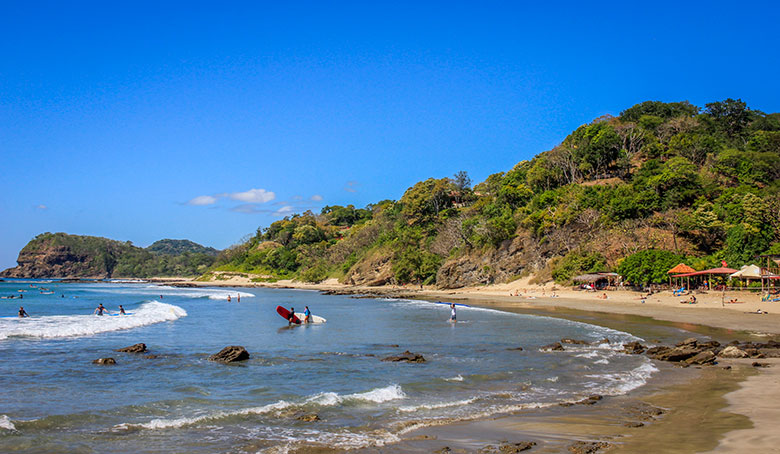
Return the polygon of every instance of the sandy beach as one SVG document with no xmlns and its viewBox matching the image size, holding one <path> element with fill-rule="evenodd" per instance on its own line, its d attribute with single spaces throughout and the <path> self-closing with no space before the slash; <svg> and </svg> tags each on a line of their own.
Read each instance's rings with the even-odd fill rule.
<svg viewBox="0 0 780 454">
<path fill-rule="evenodd" d="M 411 431 L 399 445 L 365 452 L 427 452 L 447 448 L 444 452 L 472 452 L 480 446 L 499 445 L 501 441 L 533 441 L 537 444 L 532 452 L 565 452 L 572 443 L 609 443 L 601 449 L 616 452 L 667 452 L 682 453 L 780 452 L 779 435 L 772 435 L 774 426 L 780 421 L 780 410 L 775 404 L 780 398 L 780 361 L 771 358 L 760 360 L 769 367 L 754 367 L 749 359 L 721 360 L 717 366 L 683 369 L 662 365 L 660 374 L 642 389 L 627 396 L 607 399 L 597 405 L 547 409 L 486 420 L 461 422 Z M 670 327 L 680 331 L 680 336 L 698 335 L 724 342 L 735 340 L 767 341 L 780 333 L 780 303 L 762 302 L 760 294 L 748 292 L 696 292 L 696 304 L 682 304 L 690 295 L 676 296 L 670 291 L 663 291 L 644 298 L 639 293 L 628 291 L 588 292 L 551 285 L 532 285 L 525 279 L 503 284 L 447 290 L 413 287 L 348 287 L 333 279 L 317 284 L 284 281 L 258 283 L 241 276 L 221 276 L 218 281 L 204 282 L 172 280 L 167 284 L 207 286 L 291 288 L 434 300 L 454 301 L 506 310 L 571 319 L 627 331 L 649 340 L 655 335 L 658 327 Z M 648 404 L 663 409 L 663 415 L 643 422 L 638 428 L 631 408 Z"/>
</svg>

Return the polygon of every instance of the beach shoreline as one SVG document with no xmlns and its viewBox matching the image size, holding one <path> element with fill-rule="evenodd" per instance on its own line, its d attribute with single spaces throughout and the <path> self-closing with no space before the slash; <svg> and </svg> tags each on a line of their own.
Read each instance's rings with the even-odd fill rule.
<svg viewBox="0 0 780 454">
<path fill-rule="evenodd" d="M 780 382 L 779 360 L 761 360 L 770 367 L 755 368 L 746 360 L 721 360 L 718 365 L 683 372 L 664 367 L 646 385 L 623 396 L 608 398 L 596 405 L 526 411 L 479 420 L 425 427 L 408 432 L 395 446 L 367 449 L 360 452 L 430 452 L 447 447 L 452 452 L 472 452 L 478 445 L 497 446 L 503 441 L 533 441 L 539 444 L 530 452 L 559 452 L 577 441 L 608 443 L 610 452 L 647 452 L 651 450 L 680 453 L 711 452 L 723 453 L 744 451 L 771 452 L 778 446 L 773 437 L 766 437 L 767 429 L 777 424 L 780 414 L 769 405 L 752 405 L 744 403 L 776 402 L 780 392 L 774 384 Z M 576 291 L 553 286 L 534 286 L 523 280 L 508 284 L 447 290 L 424 288 L 347 286 L 332 279 L 319 284 L 292 282 L 258 283 L 232 278 L 216 282 L 204 282 L 167 280 L 159 283 L 165 285 L 299 289 L 361 296 L 453 301 L 507 311 L 549 316 L 595 324 L 636 334 L 652 335 L 654 325 L 679 329 L 681 338 L 691 333 L 725 342 L 736 340 L 766 341 L 780 332 L 780 311 L 776 314 L 770 303 L 760 301 L 760 295 L 746 292 L 722 292 L 696 293 L 697 304 L 679 304 L 688 296 L 675 296 L 669 291 L 657 293 L 642 300 L 639 293 L 627 291 L 593 292 Z M 664 415 L 633 428 L 626 408 L 648 404 L 664 408 Z M 731 299 L 742 301 L 736 304 L 723 304 Z M 597 298 L 606 293 L 607 299 Z"/>
</svg>

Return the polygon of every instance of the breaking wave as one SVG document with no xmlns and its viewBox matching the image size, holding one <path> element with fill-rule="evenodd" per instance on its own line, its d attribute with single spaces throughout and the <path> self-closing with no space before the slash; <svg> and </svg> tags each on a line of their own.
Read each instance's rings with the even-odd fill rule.
<svg viewBox="0 0 780 454">
<path fill-rule="evenodd" d="M 151 301 L 143 304 L 131 312 L 131 315 L 118 316 L 68 315 L 33 317 L 25 318 L 8 318 L 0 319 L 0 340 L 17 337 L 50 338 L 88 336 L 101 333 L 136 328 L 157 323 L 176 320 L 187 315 L 186 311 L 180 307 L 155 301 Z"/>
</svg>

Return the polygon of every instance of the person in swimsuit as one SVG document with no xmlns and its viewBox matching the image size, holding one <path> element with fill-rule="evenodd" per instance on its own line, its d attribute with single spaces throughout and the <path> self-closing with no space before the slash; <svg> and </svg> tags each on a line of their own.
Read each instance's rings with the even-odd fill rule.
<svg viewBox="0 0 780 454">
<path fill-rule="evenodd" d="M 23 307 L 20 306 L 18 314 L 19 317 L 22 318 L 29 317 L 29 314 L 27 314 Z"/>
<path fill-rule="evenodd" d="M 103 312 L 108 312 L 108 310 L 100 303 L 98 307 L 95 309 L 94 313 L 100 316 L 104 315 Z"/>
<path fill-rule="evenodd" d="M 119 305 L 119 313 L 122 315 L 126 315 L 125 311 L 122 305 Z"/>
<path fill-rule="evenodd" d="M 454 303 L 451 303 L 450 307 L 451 309 L 451 314 L 450 321 L 452 322 L 456 322 L 456 308 Z"/>
<path fill-rule="evenodd" d="M 311 313 L 308 307 L 309 306 L 305 306 L 304 315 L 304 323 L 311 323 Z"/>
</svg>

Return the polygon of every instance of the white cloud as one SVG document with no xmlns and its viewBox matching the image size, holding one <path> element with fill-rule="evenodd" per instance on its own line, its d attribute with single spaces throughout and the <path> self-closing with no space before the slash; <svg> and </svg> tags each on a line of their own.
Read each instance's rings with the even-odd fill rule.
<svg viewBox="0 0 780 454">
<path fill-rule="evenodd" d="M 43 204 L 39 204 L 36 208 L 39 210 L 47 210 L 48 208 L 47 206 Z"/>
<path fill-rule="evenodd" d="M 293 212 L 294 208 L 289 205 L 287 205 L 280 208 L 275 212 L 274 211 L 274 215 L 279 216 L 284 216 Z"/>
<path fill-rule="evenodd" d="M 188 205 L 201 206 L 207 205 L 211 205 L 217 202 L 217 198 L 213 196 L 204 195 L 200 196 L 194 198 L 187 202 Z"/>
<path fill-rule="evenodd" d="M 356 181 L 348 181 L 345 186 L 344 189 L 345 191 L 353 193 L 357 192 L 357 188 L 360 184 Z"/>
<path fill-rule="evenodd" d="M 251 189 L 247 191 L 225 194 L 229 199 L 250 203 L 265 203 L 275 199 L 276 196 L 274 192 L 263 190 L 265 189 Z"/>
<path fill-rule="evenodd" d="M 321 201 L 323 200 L 323 196 L 319 195 L 320 194 L 316 194 L 312 196 L 311 196 L 310 200 L 315 201 Z"/>
</svg>

